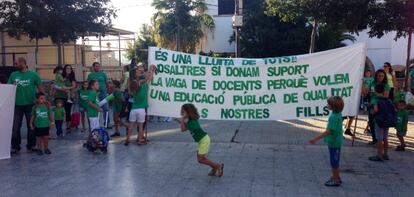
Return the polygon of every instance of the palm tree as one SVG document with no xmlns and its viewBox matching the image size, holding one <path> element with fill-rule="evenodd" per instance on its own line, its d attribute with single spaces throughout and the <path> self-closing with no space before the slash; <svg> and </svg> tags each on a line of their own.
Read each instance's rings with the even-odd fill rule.
<svg viewBox="0 0 414 197">
<path fill-rule="evenodd" d="M 195 52 L 197 46 L 202 38 L 203 38 L 206 31 L 212 31 L 215 26 L 213 18 L 205 12 L 207 8 L 203 0 L 154 0 L 152 4 L 156 9 L 158 13 L 154 14 L 153 21 L 156 34 L 156 42 L 162 47 L 173 49 L 185 52 Z"/>
</svg>

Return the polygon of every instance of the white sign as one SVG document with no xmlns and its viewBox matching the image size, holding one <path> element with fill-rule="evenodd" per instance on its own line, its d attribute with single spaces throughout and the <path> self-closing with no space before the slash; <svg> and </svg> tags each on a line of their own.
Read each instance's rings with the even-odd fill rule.
<svg viewBox="0 0 414 197">
<path fill-rule="evenodd" d="M 179 117 L 181 106 L 186 103 L 192 103 L 198 108 L 201 118 L 217 120 L 283 120 L 319 117 L 330 115 L 327 106 L 327 99 L 332 96 L 342 96 L 345 102 L 345 107 L 342 114 L 346 116 L 356 115 L 358 111 L 366 50 L 366 44 L 358 44 L 350 46 L 312 54 L 305 55 L 258 59 L 238 58 L 216 58 L 189 54 L 152 47 L 149 50 L 149 64 L 157 66 L 157 73 L 150 85 L 148 114 L 152 115 L 172 117 Z"/>
<path fill-rule="evenodd" d="M 12 85 L 8 85 L 0 84 L 0 90 L 1 94 L 0 99 L 0 135 L 0 159 L 6 159 L 10 158 L 10 153 L 12 132 L 14 113 L 16 86 Z"/>
</svg>

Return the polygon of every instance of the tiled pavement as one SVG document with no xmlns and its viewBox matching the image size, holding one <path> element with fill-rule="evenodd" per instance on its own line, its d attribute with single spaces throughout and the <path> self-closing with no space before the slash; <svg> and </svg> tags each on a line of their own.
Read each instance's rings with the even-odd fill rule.
<svg viewBox="0 0 414 197">
<path fill-rule="evenodd" d="M 85 134 L 78 132 L 68 135 L 62 140 L 51 140 L 52 155 L 42 156 L 22 152 L 8 160 L 0 160 L 0 196 L 151 196 L 321 196 L 414 196 L 414 149 L 411 148 L 405 152 L 390 151 L 391 161 L 380 163 L 368 161 L 368 157 L 375 153 L 375 149 L 365 144 L 370 138 L 361 133 L 366 123 L 363 116 L 358 122 L 358 133 L 355 145 L 351 146 L 350 138 L 346 137 L 345 144 L 342 150 L 341 169 L 343 184 L 340 188 L 327 188 L 322 184 L 329 178 L 330 172 L 327 147 L 321 142 L 316 145 L 309 145 L 307 141 L 325 128 L 326 119 L 317 119 L 286 121 L 259 122 L 217 121 L 202 121 L 202 125 L 211 136 L 212 144 L 209 156 L 211 159 L 225 164 L 225 175 L 220 178 L 207 176 L 209 169 L 196 163 L 195 144 L 188 133 L 181 133 L 178 129 L 179 125 L 175 122 L 167 123 L 150 122 L 148 129 L 150 142 L 147 146 L 138 146 L 131 144 L 126 148 L 122 143 L 123 137 L 112 140 L 107 154 L 91 153 L 81 147 Z M 410 122 L 408 140 L 410 147 L 414 147 L 414 123 Z M 396 143 L 395 132 L 391 131 L 391 142 Z"/>
</svg>

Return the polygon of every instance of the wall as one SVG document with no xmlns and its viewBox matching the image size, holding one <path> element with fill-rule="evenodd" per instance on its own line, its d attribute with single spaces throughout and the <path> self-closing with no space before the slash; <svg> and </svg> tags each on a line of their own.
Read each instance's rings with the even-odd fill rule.
<svg viewBox="0 0 414 197">
<path fill-rule="evenodd" d="M 235 46 L 234 42 L 230 44 L 229 41 L 230 38 L 233 34 L 232 19 L 232 15 L 218 15 L 218 0 L 205 0 L 208 8 L 207 13 L 214 18 L 215 23 L 215 27 L 214 32 L 207 31 L 205 32 L 206 38 L 202 40 L 200 46 L 200 50 L 204 52 L 208 52 L 212 51 L 218 53 L 235 53 Z"/>
<path fill-rule="evenodd" d="M 394 40 L 396 34 L 395 32 L 391 32 L 385 35 L 381 39 L 375 38 L 369 38 L 368 34 L 368 30 L 365 30 L 359 33 L 359 35 L 354 35 L 356 39 L 355 43 L 366 42 L 368 46 L 367 55 L 375 65 L 376 69 L 382 68 L 384 62 L 389 62 L 393 65 L 406 65 L 406 58 L 407 42 L 408 42 L 406 38 L 401 38 L 397 41 Z M 411 53 L 412 60 L 414 57 L 414 50 Z M 345 43 L 348 45 L 353 43 L 349 41 Z M 412 48 L 414 49 L 414 44 L 413 42 Z"/>
</svg>

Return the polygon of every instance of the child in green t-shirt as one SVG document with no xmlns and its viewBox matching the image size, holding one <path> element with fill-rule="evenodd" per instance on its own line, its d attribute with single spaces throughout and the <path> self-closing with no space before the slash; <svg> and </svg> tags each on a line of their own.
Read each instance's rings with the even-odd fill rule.
<svg viewBox="0 0 414 197">
<path fill-rule="evenodd" d="M 200 116 L 196 108 L 193 104 L 184 104 L 181 109 L 181 113 L 182 117 L 181 121 L 177 120 L 180 122 L 182 132 L 189 130 L 194 140 L 198 143 L 197 148 L 197 159 L 199 163 L 210 166 L 212 168 L 208 175 L 211 176 L 215 176 L 222 177 L 223 173 L 224 164 L 219 164 L 214 162 L 210 160 L 206 157 L 209 151 L 210 143 L 210 138 L 208 134 L 202 129 L 198 121 Z"/>
<path fill-rule="evenodd" d="M 397 123 L 396 128 L 397 132 L 397 136 L 400 142 L 400 144 L 401 145 L 397 146 L 396 151 L 404 151 L 406 146 L 404 138 L 405 137 L 407 132 L 408 116 L 408 112 L 406 109 L 406 103 L 404 100 L 400 100 L 397 104 Z"/>
<path fill-rule="evenodd" d="M 58 100 L 55 108 L 53 109 L 55 122 L 56 129 L 56 133 L 58 138 L 61 138 L 63 133 L 63 123 L 65 119 L 66 113 L 65 109 L 63 105 L 63 101 L 62 100 Z"/>
<path fill-rule="evenodd" d="M 113 93 L 114 97 L 113 104 L 113 118 L 115 125 L 115 133 L 110 137 L 115 137 L 120 136 L 119 127 L 121 126 L 126 128 L 127 130 L 128 126 L 127 125 L 123 123 L 120 117 L 120 115 L 122 111 L 124 103 L 124 98 L 123 93 L 120 88 L 121 84 L 119 81 L 114 80 L 113 82 L 114 88 Z"/>
<path fill-rule="evenodd" d="M 32 110 L 32 115 L 30 121 L 30 125 L 31 129 L 35 131 L 36 140 L 36 144 L 38 147 L 38 155 L 43 155 L 43 150 L 45 154 L 51 154 L 51 153 L 48 147 L 49 135 L 49 131 L 54 125 L 53 119 L 51 115 L 50 114 L 50 105 L 46 100 L 45 94 L 44 94 L 40 92 L 36 94 L 36 101 L 34 106 Z M 42 146 L 43 143 L 43 148 Z"/>
<path fill-rule="evenodd" d="M 331 166 L 332 168 L 332 177 L 324 185 L 330 187 L 335 186 L 340 186 L 342 182 L 340 176 L 339 164 L 340 160 L 340 154 L 342 143 L 343 134 L 342 121 L 342 115 L 341 113 L 344 107 L 344 102 L 342 98 L 338 96 L 334 96 L 329 98 L 327 102 L 329 108 L 332 112 L 328 119 L 328 124 L 325 132 L 322 133 L 309 141 L 310 144 L 314 144 L 321 139 L 324 138 L 324 140 L 328 145 Z"/>
<path fill-rule="evenodd" d="M 60 91 L 66 92 L 67 98 L 67 102 L 72 103 L 74 102 L 72 101 L 71 98 L 70 88 L 67 88 L 65 85 L 65 80 L 63 76 L 63 67 L 61 66 L 57 66 L 53 71 L 55 75 L 54 85 L 55 89 L 59 90 Z"/>
<path fill-rule="evenodd" d="M 402 83 L 397 83 L 396 85 L 394 96 L 394 102 L 397 104 L 399 101 L 404 100 L 405 100 L 407 93 L 404 89 Z"/>
<path fill-rule="evenodd" d="M 81 114 L 81 121 L 82 127 L 81 132 L 83 132 L 86 130 L 85 123 L 85 119 L 86 113 L 88 106 L 88 91 L 89 93 L 88 86 L 88 82 L 86 81 L 85 80 L 82 84 L 82 88 L 78 90 L 79 102 L 79 110 Z"/>
<path fill-rule="evenodd" d="M 89 121 L 89 127 L 90 131 L 93 131 L 94 129 L 98 129 L 100 128 L 99 121 L 99 112 L 100 112 L 104 111 L 99 107 L 97 99 L 98 99 L 97 94 L 98 89 L 99 91 L 99 84 L 97 80 L 90 80 L 88 86 L 88 97 L 87 104 L 88 102 L 87 113 Z"/>
</svg>

